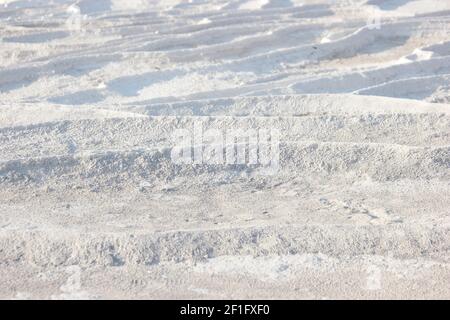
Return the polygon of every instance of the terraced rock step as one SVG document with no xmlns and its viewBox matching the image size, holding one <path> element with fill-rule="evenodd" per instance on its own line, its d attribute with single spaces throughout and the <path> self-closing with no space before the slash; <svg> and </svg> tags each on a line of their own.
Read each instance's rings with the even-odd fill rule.
<svg viewBox="0 0 450 320">
<path fill-rule="evenodd" d="M 396 144 L 410 146 L 446 146 L 450 139 L 446 132 L 450 127 L 450 115 L 429 113 L 430 114 L 368 114 L 356 116 L 323 115 L 319 116 L 309 115 L 294 117 L 229 117 L 225 116 L 211 117 L 194 117 L 182 118 L 161 116 L 145 118 L 118 118 L 103 120 L 80 120 L 55 122 L 29 126 L 6 128 L 0 129 L 0 140 L 1 160 L 58 155 L 82 154 L 88 152 L 97 152 L 107 150 L 168 147 L 175 145 L 174 130 L 188 129 L 193 135 L 195 125 L 203 129 L 202 134 L 209 130 L 220 130 L 223 136 L 230 132 L 241 130 L 244 136 L 253 131 L 274 129 L 280 131 L 280 142 L 296 142 L 307 141 L 328 142 Z"/>
</svg>

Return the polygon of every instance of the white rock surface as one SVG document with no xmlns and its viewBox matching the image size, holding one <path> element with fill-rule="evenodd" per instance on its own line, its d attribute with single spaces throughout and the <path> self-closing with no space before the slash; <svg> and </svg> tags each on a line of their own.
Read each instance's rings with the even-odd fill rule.
<svg viewBox="0 0 450 320">
<path fill-rule="evenodd" d="M 450 2 L 429 0 L 303 0 L 125 1 L 1 0 L 0 9 L 0 299 L 200 298 L 286 298 L 309 299 L 348 298 L 450 298 Z M 171 158 L 172 134 L 178 129 L 192 130 L 199 123 L 204 130 L 279 130 L 279 168 L 275 175 L 262 175 L 259 165 L 175 164 Z"/>
</svg>

